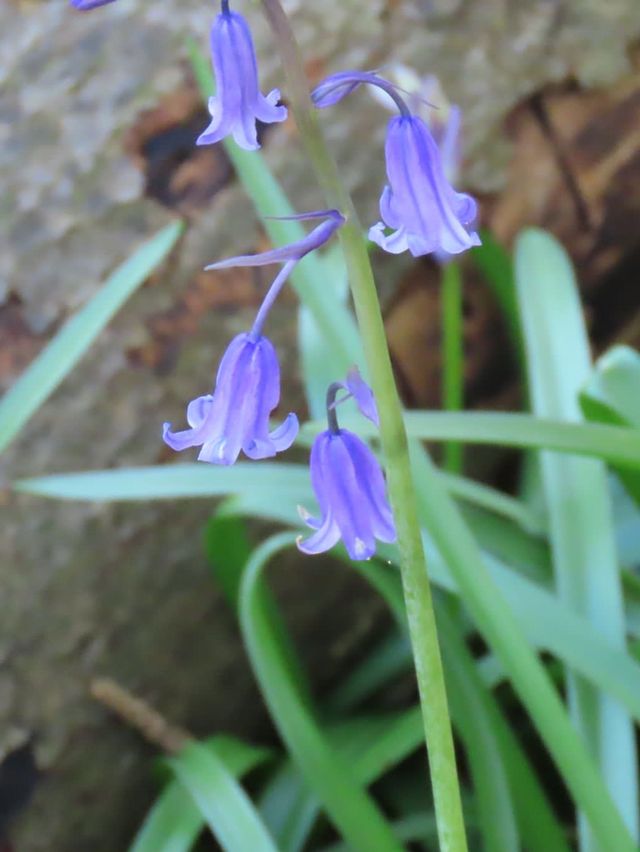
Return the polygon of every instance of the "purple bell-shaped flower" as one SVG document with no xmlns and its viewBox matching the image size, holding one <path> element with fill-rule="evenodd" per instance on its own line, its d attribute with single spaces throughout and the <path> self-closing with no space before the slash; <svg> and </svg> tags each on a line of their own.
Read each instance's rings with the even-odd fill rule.
<svg viewBox="0 0 640 852">
<path fill-rule="evenodd" d="M 217 17 L 212 27 L 210 40 L 212 62 L 216 80 L 217 94 L 209 99 L 208 106 L 212 121 L 196 141 L 198 145 L 212 144 L 231 134 L 239 146 L 248 150 L 258 149 L 256 122 L 271 123 L 284 121 L 288 115 L 286 107 L 278 104 L 280 97 L 280 90 L 274 89 L 265 97 L 260 93 L 255 49 L 249 26 L 243 16 L 229 9 L 228 2 L 223 2 L 221 12 Z"/>
<path fill-rule="evenodd" d="M 261 333 L 269 312 L 292 270 L 305 255 L 325 244 L 346 220 L 337 210 L 322 210 L 290 216 L 285 218 L 306 221 L 320 218 L 324 220 L 304 237 L 292 243 L 257 255 L 233 257 L 210 265 L 206 269 L 221 269 L 239 266 L 260 266 L 281 262 L 283 266 L 271 285 L 258 311 L 251 330 L 236 336 L 229 345 L 219 366 L 214 393 L 196 398 L 187 406 L 187 419 L 190 429 L 173 432 L 169 423 L 164 423 L 163 440 L 176 451 L 200 445 L 199 460 L 228 466 L 236 461 L 241 450 L 251 459 L 269 458 L 290 447 L 298 432 L 298 418 L 291 412 L 279 427 L 269 433 L 269 418 L 280 399 L 280 371 L 276 353 L 272 343 Z M 365 399 L 370 409 L 372 402 L 360 386 L 359 377 L 354 374 L 348 389 L 355 397 Z"/>
<path fill-rule="evenodd" d="M 471 229 L 477 216 L 477 204 L 470 195 L 456 192 L 446 179 L 439 149 L 427 126 L 419 117 L 412 115 L 401 115 L 390 120 L 386 136 L 385 152 L 388 180 L 380 198 L 380 211 L 382 220 L 369 230 L 369 238 L 390 253 L 401 253 L 408 249 L 415 256 L 438 252 L 454 255 L 480 244 L 479 236 Z M 388 235 L 384 233 L 385 226 L 395 230 Z"/>
<path fill-rule="evenodd" d="M 346 385 L 335 382 L 329 389 L 327 396 L 328 429 L 317 436 L 312 447 L 310 463 L 312 486 L 321 511 L 320 518 L 313 518 L 306 510 L 300 509 L 304 522 L 315 531 L 308 539 L 298 541 L 298 548 L 309 555 L 326 551 L 342 539 L 351 558 L 355 560 L 368 560 L 376 551 L 376 539 L 386 542 L 395 542 L 396 532 L 393 517 L 386 495 L 386 486 L 381 467 L 370 448 L 353 432 L 339 427 L 335 413 L 335 394 Z M 351 386 L 347 385 L 365 415 L 371 417 L 373 395 L 363 393 L 363 379 L 352 374 Z"/>
<path fill-rule="evenodd" d="M 191 429 L 172 433 L 169 422 L 163 425 L 163 439 L 173 450 L 180 451 L 190 447 L 201 446 L 198 460 L 225 465 L 234 464 L 241 450 L 250 458 L 257 459 L 271 457 L 291 446 L 298 432 L 298 421 L 295 414 L 290 413 L 282 424 L 273 431 L 269 432 L 269 417 L 278 404 L 280 395 L 280 372 L 276 352 L 271 342 L 264 336 L 255 336 L 250 333 L 241 333 L 232 340 L 220 363 L 213 395 L 200 396 L 189 403 L 187 410 L 187 420 Z"/>
<path fill-rule="evenodd" d="M 450 161 L 454 157 L 459 118 L 458 112 L 442 141 L 442 151 L 424 121 L 412 112 L 397 87 L 372 72 L 347 71 L 329 76 L 313 90 L 312 99 L 317 108 L 325 108 L 336 104 L 363 83 L 385 92 L 399 109 L 400 115 L 391 119 L 388 125 L 385 147 L 388 184 L 383 190 L 380 201 L 381 221 L 369 228 L 369 238 L 385 250 L 395 254 L 409 250 L 415 257 L 432 253 L 442 257 L 457 254 L 481 242 L 473 228 L 477 215 L 477 204 L 470 195 L 456 192 L 448 181 L 443 162 L 443 154 Z M 386 228 L 392 229 L 393 233 L 385 233 Z"/>
</svg>

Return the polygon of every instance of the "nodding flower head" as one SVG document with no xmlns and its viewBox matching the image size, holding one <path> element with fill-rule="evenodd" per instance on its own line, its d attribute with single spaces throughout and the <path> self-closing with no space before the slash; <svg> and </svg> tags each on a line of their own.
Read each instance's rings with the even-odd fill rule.
<svg viewBox="0 0 640 852">
<path fill-rule="evenodd" d="M 395 541 L 396 531 L 390 507 L 387 500 L 385 482 L 381 467 L 370 448 L 356 435 L 348 430 L 339 428 L 335 414 L 335 395 L 344 383 L 334 383 L 329 389 L 327 396 L 329 429 L 317 436 L 312 447 L 310 463 L 312 486 L 321 511 L 320 518 L 314 518 L 304 509 L 299 510 L 304 521 L 314 532 L 308 539 L 298 541 L 299 550 L 309 554 L 324 552 L 334 546 L 341 537 L 351 558 L 355 560 L 368 560 L 376 551 L 376 539 L 387 542 Z M 369 409 L 370 403 L 365 401 L 365 409 Z"/>
<path fill-rule="evenodd" d="M 397 254 L 409 250 L 414 257 L 440 251 L 450 255 L 460 253 L 481 242 L 472 227 L 477 215 L 477 204 L 471 196 L 456 192 L 446 179 L 439 149 L 427 126 L 418 116 L 401 115 L 391 119 L 388 126 L 385 150 L 388 184 L 383 190 L 380 201 L 381 220 L 369 230 L 369 238 L 390 253 Z M 385 234 L 385 226 L 394 230 L 392 234 Z"/>
<path fill-rule="evenodd" d="M 114 2 L 114 0 L 70 0 L 70 5 L 81 11 L 88 11 L 101 6 L 105 5 L 109 3 Z"/>
<path fill-rule="evenodd" d="M 336 104 L 360 85 L 369 85 L 386 93 L 398 108 L 400 115 L 391 119 L 388 125 L 385 149 L 388 184 L 384 189 L 380 201 L 381 221 L 370 229 L 369 238 L 388 252 L 396 254 L 408 250 L 415 256 L 429 254 L 454 255 L 481 243 L 473 227 L 477 214 L 477 204 L 471 196 L 456 192 L 448 181 L 442 157 L 446 154 L 448 168 L 456 154 L 459 112 L 454 113 L 452 123 L 443 136 L 441 151 L 423 119 L 412 113 L 399 87 L 371 72 L 348 71 L 332 75 L 320 83 L 312 94 L 312 100 L 319 109 Z M 394 232 L 389 234 L 384 231 L 388 227 Z"/>
<path fill-rule="evenodd" d="M 250 459 L 260 459 L 274 456 L 290 447 L 298 433 L 298 419 L 292 412 L 279 427 L 269 433 L 269 417 L 278 404 L 280 395 L 280 372 L 277 357 L 272 343 L 265 337 L 243 332 L 234 338 L 227 349 L 219 366 L 214 393 L 196 398 L 187 407 L 187 419 L 190 429 L 172 433 L 170 423 L 164 423 L 163 439 L 173 450 L 180 451 L 190 447 L 201 446 L 198 460 L 230 466 L 236 461 L 241 449 Z"/>
<path fill-rule="evenodd" d="M 212 62 L 216 80 L 217 94 L 209 99 L 208 106 L 212 121 L 196 141 L 198 145 L 212 144 L 231 134 L 239 146 L 250 151 L 260 147 L 257 138 L 256 119 L 266 124 L 284 121 L 288 115 L 286 107 L 278 105 L 281 93 L 275 88 L 265 97 L 260 93 L 256 57 L 252 36 L 245 18 L 237 12 L 229 10 L 227 3 L 223 3 L 223 8 L 213 24 L 210 41 Z"/>
</svg>

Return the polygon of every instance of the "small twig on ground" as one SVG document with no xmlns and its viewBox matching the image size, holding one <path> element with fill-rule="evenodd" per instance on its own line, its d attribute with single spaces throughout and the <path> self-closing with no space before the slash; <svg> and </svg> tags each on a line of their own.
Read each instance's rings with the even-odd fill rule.
<svg viewBox="0 0 640 852">
<path fill-rule="evenodd" d="M 162 715 L 143 700 L 135 696 L 110 678 L 97 678 L 91 682 L 89 690 L 92 697 L 104 705 L 128 725 L 136 730 L 148 741 L 168 753 L 175 753 L 181 750 L 193 737 L 186 731 L 169 723 Z"/>
</svg>

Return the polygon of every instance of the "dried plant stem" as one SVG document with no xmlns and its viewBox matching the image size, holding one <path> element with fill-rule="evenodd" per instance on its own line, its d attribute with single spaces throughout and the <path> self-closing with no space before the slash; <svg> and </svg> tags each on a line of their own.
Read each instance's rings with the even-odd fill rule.
<svg viewBox="0 0 640 852">
<path fill-rule="evenodd" d="M 185 731 L 172 725 L 156 710 L 146 702 L 132 694 L 113 680 L 106 678 L 97 678 L 90 683 L 90 692 L 92 697 L 107 707 L 131 727 L 140 732 L 145 739 L 168 753 L 177 753 L 193 738 Z"/>
</svg>

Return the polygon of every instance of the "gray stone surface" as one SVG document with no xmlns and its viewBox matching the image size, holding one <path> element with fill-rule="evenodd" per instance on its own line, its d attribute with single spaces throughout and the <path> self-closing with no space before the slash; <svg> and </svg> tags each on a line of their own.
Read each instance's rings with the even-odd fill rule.
<svg viewBox="0 0 640 852">
<path fill-rule="evenodd" d="M 231 617 L 213 591 L 200 549 L 200 530 L 210 508 L 202 503 L 102 507 L 51 503 L 3 494 L 3 532 L 0 544 L 0 668 L 0 753 L 32 737 L 42 778 L 31 806 L 17 819 L 12 832 L 18 852 L 110 852 L 124 848 L 149 799 L 147 749 L 88 700 L 85 689 L 91 676 L 107 673 L 155 702 L 172 720 L 202 734 L 221 728 L 252 734 L 265 728 Z M 144 194 L 145 178 L 126 150 L 126 136 L 139 117 L 185 83 L 187 34 L 205 46 L 212 4 L 190 0 L 123 0 L 87 15 L 74 12 L 63 2 L 5 2 L 0 7 L 0 320 L 0 380 L 6 387 L 70 312 L 94 293 L 101 279 L 139 243 L 174 215 Z M 448 95 L 465 109 L 468 154 L 467 185 L 483 191 L 500 187 L 508 148 L 500 132 L 504 116 L 522 98 L 550 82 L 575 76 L 583 85 L 605 85 L 625 71 L 625 48 L 640 32 L 637 0 L 521 0 L 406 0 L 287 2 L 313 74 L 349 67 L 372 68 L 394 60 L 440 76 Z M 184 402 L 207 387 L 228 337 L 246 325 L 252 309 L 247 303 L 223 312 L 194 308 L 187 324 L 172 330 L 172 310 L 184 301 L 205 262 L 256 243 L 257 223 L 239 187 L 230 185 L 192 213 L 187 233 L 167 264 L 118 316 L 74 374 L 36 416 L 2 462 L 2 480 L 54 471 L 154 463 L 167 458 L 157 435 L 163 419 L 180 419 Z M 288 608 L 317 668 L 333 657 L 324 626 L 329 611 L 358 644 L 379 611 L 345 570 L 333 570 L 316 582 L 313 565 L 292 561 L 278 574 Z M 383 109 L 363 92 L 348 107 L 340 106 L 322 118 L 330 141 L 366 221 L 374 218 L 382 176 Z M 277 128 L 268 136 L 267 155 L 299 209 L 322 205 L 290 126 Z M 271 330 L 285 365 L 287 403 L 299 403 L 293 305 L 286 301 L 275 314 Z M 282 84 L 276 58 L 258 8 L 246 2 L 261 53 L 264 84 Z M 159 316 L 169 327 L 164 356 L 150 365 L 130 355 L 156 342 Z"/>
</svg>

